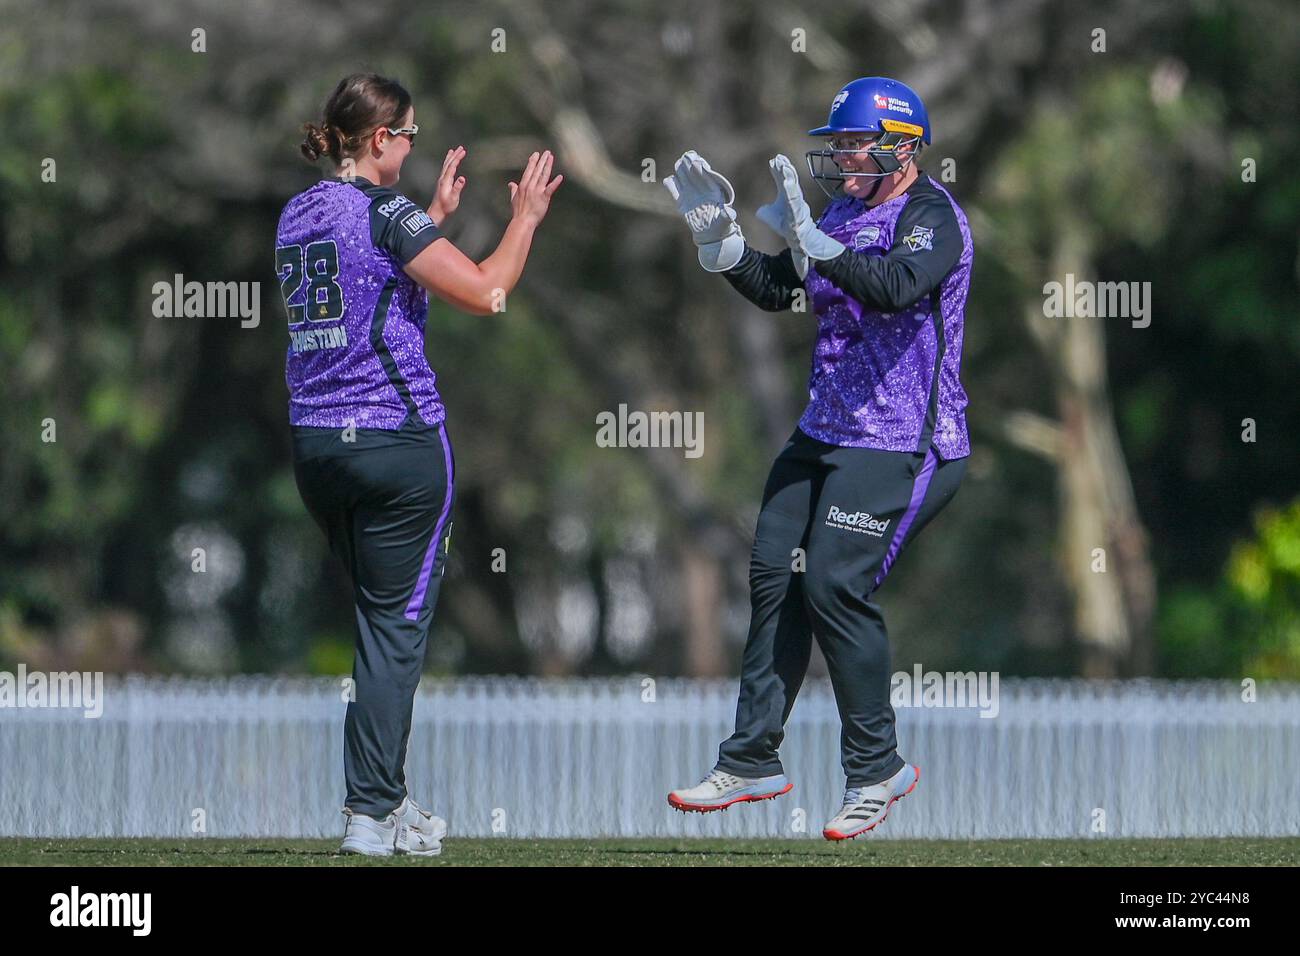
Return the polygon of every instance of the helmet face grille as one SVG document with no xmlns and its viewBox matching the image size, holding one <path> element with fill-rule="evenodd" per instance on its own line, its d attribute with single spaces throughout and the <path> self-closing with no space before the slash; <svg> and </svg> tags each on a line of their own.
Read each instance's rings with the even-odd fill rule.
<svg viewBox="0 0 1300 956">
<path fill-rule="evenodd" d="M 900 133 L 884 133 L 868 146 L 857 150 L 837 149 L 832 146 L 805 152 L 809 174 L 816 180 L 827 195 L 833 198 L 846 181 L 852 178 L 879 179 L 904 169 L 911 163 L 921 148 L 921 136 L 906 136 Z M 868 156 L 876 167 L 876 171 L 858 170 L 845 171 L 840 161 L 844 156 Z M 911 150 L 904 160 L 900 162 L 895 154 L 900 150 Z M 825 183 L 834 184 L 829 190 Z"/>
</svg>

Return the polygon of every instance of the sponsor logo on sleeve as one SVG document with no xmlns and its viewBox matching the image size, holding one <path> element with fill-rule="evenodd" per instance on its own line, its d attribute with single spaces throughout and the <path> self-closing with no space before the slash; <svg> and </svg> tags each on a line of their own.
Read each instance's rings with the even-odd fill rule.
<svg viewBox="0 0 1300 956">
<path fill-rule="evenodd" d="M 932 242 L 934 234 L 933 228 L 916 225 L 908 235 L 903 238 L 903 242 L 912 253 L 921 250 L 932 250 Z"/>
<path fill-rule="evenodd" d="M 880 231 L 880 226 L 876 225 L 869 225 L 860 229 L 854 234 L 852 242 L 855 249 L 860 250 L 874 243 L 879 239 Z"/>
<path fill-rule="evenodd" d="M 415 204 L 403 196 L 396 196 L 380 204 L 377 208 L 378 213 L 385 218 L 392 219 L 397 213 L 410 208 L 415 208 Z"/>
<path fill-rule="evenodd" d="M 434 226 L 433 221 L 424 210 L 417 208 L 413 209 L 400 220 L 400 224 L 410 235 L 414 236 L 425 230 Z"/>
</svg>

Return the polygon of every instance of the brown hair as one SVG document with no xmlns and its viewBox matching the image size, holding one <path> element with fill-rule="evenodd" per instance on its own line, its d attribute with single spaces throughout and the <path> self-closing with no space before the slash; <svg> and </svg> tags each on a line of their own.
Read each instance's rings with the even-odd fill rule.
<svg viewBox="0 0 1300 956">
<path fill-rule="evenodd" d="M 326 102 L 321 124 L 305 123 L 302 128 L 306 136 L 299 149 L 307 160 L 313 162 L 327 154 L 336 166 L 341 165 L 344 157 L 356 153 L 374 130 L 380 127 L 396 127 L 401 125 L 412 102 L 410 94 L 398 81 L 372 73 L 355 73 L 342 79 Z"/>
</svg>

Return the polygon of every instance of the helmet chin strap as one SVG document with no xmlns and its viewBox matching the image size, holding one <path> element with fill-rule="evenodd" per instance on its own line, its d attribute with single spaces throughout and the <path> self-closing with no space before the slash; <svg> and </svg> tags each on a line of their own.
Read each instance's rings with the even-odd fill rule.
<svg viewBox="0 0 1300 956">
<path fill-rule="evenodd" d="M 892 173 L 891 175 L 874 177 L 875 181 L 870 193 L 865 197 L 863 197 L 863 201 L 869 203 L 875 200 L 878 193 L 883 185 L 888 179 L 892 179 Z"/>
<path fill-rule="evenodd" d="M 898 164 L 898 168 L 887 173 L 882 169 L 882 175 L 871 177 L 875 180 L 870 193 L 866 196 L 861 200 L 868 203 L 875 201 L 883 185 L 888 181 L 892 182 L 893 174 L 900 172 L 905 172 L 911 164 L 913 158 L 910 154 L 903 163 Z M 877 167 L 880 168 L 880 163 L 876 162 Z"/>
<path fill-rule="evenodd" d="M 867 175 L 854 176 L 855 179 L 870 178 L 873 182 L 869 193 L 864 196 L 855 197 L 861 201 L 867 203 L 874 202 L 884 183 L 888 180 L 892 179 L 892 174 L 874 175 L 865 174 Z"/>
<path fill-rule="evenodd" d="M 897 170 L 887 172 L 880 161 L 874 157 L 871 157 L 871 161 L 878 169 L 880 173 L 868 176 L 873 180 L 873 184 L 869 193 L 865 197 L 860 197 L 862 202 L 871 203 L 875 201 L 884 183 L 888 180 L 892 180 L 892 176 Z"/>
</svg>

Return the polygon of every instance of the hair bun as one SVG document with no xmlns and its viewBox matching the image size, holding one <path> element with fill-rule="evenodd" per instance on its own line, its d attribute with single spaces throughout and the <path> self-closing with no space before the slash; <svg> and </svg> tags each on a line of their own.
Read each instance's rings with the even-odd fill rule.
<svg viewBox="0 0 1300 956">
<path fill-rule="evenodd" d="M 307 123 L 302 127 L 306 135 L 300 148 L 304 156 L 310 161 L 315 162 L 322 156 L 331 152 L 332 140 L 332 131 L 328 124 L 321 126 L 311 123 Z"/>
<path fill-rule="evenodd" d="M 343 77 L 325 103 L 318 123 L 307 123 L 302 126 L 305 137 L 299 149 L 311 163 L 326 155 L 338 167 L 344 159 L 359 154 L 364 148 L 367 137 L 377 128 L 400 126 L 411 108 L 411 96 L 397 81 L 371 73 L 356 73 Z"/>
</svg>

